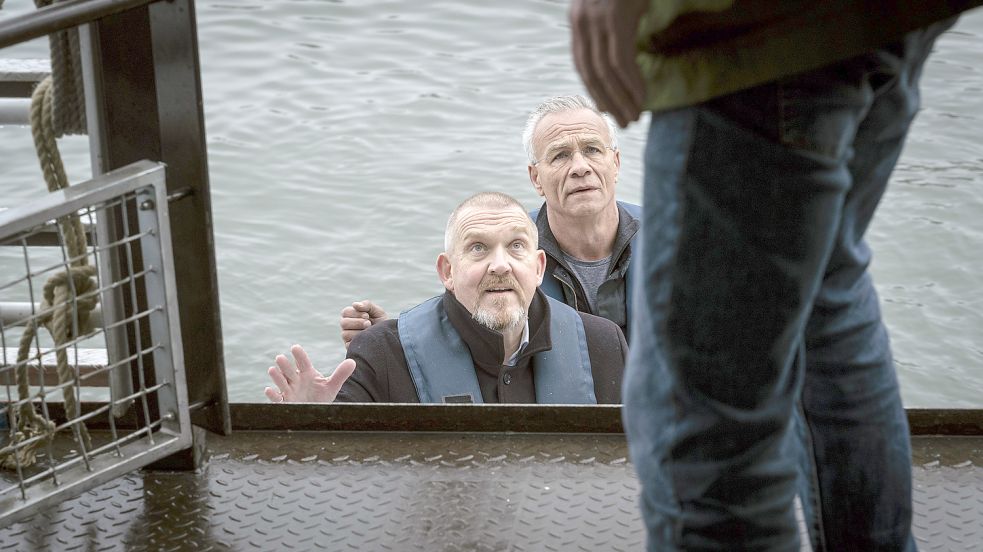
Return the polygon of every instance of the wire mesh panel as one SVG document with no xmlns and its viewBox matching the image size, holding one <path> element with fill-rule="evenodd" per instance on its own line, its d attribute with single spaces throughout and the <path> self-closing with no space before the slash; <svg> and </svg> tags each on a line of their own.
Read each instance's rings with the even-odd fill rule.
<svg viewBox="0 0 983 552">
<path fill-rule="evenodd" d="M 73 187 L 31 204 L 0 212 L 0 383 L 6 388 L 0 391 L 0 523 L 5 524 L 191 445 L 191 439 L 170 244 L 163 165 L 142 161 Z"/>
</svg>

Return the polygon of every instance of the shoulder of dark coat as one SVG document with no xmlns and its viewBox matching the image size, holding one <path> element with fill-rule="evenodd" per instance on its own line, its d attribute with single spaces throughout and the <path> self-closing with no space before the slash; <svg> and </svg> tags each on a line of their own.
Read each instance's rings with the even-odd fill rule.
<svg viewBox="0 0 983 552">
<path fill-rule="evenodd" d="M 611 335 L 622 334 L 620 327 L 612 321 L 602 317 L 578 311 L 584 325 L 586 336 L 590 339 L 595 336 L 600 337 L 607 337 Z"/>
<path fill-rule="evenodd" d="M 397 319 L 389 319 L 377 323 L 360 332 L 354 337 L 349 345 L 349 352 L 362 352 L 375 350 L 381 347 L 389 347 L 394 341 L 398 343 L 399 337 L 397 326 Z"/>
</svg>

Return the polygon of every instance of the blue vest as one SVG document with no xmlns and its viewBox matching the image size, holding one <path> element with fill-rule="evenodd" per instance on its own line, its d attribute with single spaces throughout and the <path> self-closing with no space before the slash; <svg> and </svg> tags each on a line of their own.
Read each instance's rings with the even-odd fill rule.
<svg viewBox="0 0 983 552">
<path fill-rule="evenodd" d="M 397 327 L 402 348 L 418 397 L 422 403 L 452 402 L 483 403 L 482 396 L 469 349 L 449 320 L 441 304 L 442 296 L 437 296 L 399 315 Z M 567 305 L 546 297 L 550 307 L 550 330 L 552 349 L 534 355 L 533 363 L 536 398 L 538 404 L 596 404 L 593 379 L 583 323 L 579 313 Z M 468 396 L 472 401 L 457 401 L 453 399 Z"/>
<path fill-rule="evenodd" d="M 562 283 L 554 277 L 552 273 L 547 272 L 540 287 L 541 291 L 549 297 L 565 303 L 565 297 Z M 632 267 L 632 261 L 630 257 L 629 265 L 625 274 L 626 312 L 626 319 L 630 327 L 633 301 L 633 295 L 632 276 L 634 271 Z M 622 207 L 631 215 L 637 219 L 641 220 L 641 206 L 619 201 L 618 205 Z M 640 247 L 641 229 L 638 230 L 630 241 L 630 245 L 633 257 L 637 258 L 641 251 Z M 529 216 L 536 222 L 540 209 L 538 208 L 529 212 Z"/>
</svg>

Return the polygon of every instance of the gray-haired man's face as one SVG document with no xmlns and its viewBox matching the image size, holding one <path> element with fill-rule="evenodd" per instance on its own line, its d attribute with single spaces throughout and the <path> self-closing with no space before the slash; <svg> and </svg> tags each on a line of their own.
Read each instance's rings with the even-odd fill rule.
<svg viewBox="0 0 983 552">
<path fill-rule="evenodd" d="M 541 119 L 533 135 L 533 149 L 537 157 L 537 164 L 529 166 L 530 177 L 537 191 L 545 200 L 550 212 L 575 217 L 590 216 L 610 207 L 615 200 L 615 192 L 620 164 L 620 153 L 611 148 L 611 139 L 607 125 L 599 115 L 588 109 L 581 109 L 548 114 Z"/>
</svg>

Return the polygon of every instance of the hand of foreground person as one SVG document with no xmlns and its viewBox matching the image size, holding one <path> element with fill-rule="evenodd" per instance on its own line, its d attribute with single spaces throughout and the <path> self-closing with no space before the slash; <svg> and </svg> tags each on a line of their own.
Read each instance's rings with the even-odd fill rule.
<svg viewBox="0 0 983 552">
<path fill-rule="evenodd" d="M 329 377 L 325 377 L 315 369 L 303 348 L 299 345 L 294 345 L 290 348 L 297 367 L 284 355 L 278 355 L 275 359 L 276 365 L 269 368 L 268 372 L 277 389 L 266 387 L 264 392 L 267 398 L 273 403 L 290 402 L 315 402 L 328 403 L 333 402 L 342 386 L 355 370 L 356 362 L 350 358 L 341 362 Z"/>
<path fill-rule="evenodd" d="M 354 337 L 372 325 L 387 319 L 387 313 L 380 307 L 367 299 L 359 302 L 355 302 L 350 306 L 344 308 L 341 312 L 340 326 L 342 331 L 342 338 L 346 349 Z"/>
<path fill-rule="evenodd" d="M 638 118 L 644 104 L 646 88 L 641 72 L 636 62 L 636 40 L 639 21 L 649 6 L 649 0 L 572 0 L 569 15 L 572 33 L 572 46 L 575 65 L 586 87 L 600 110 L 609 112 L 623 128 Z"/>
</svg>

